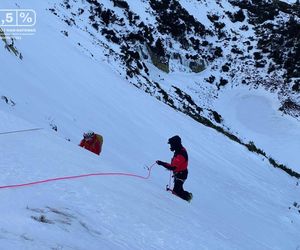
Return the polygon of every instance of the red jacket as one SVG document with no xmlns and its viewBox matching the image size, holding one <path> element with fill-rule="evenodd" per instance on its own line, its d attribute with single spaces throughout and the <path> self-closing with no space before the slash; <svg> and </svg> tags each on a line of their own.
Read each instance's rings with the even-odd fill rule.
<svg viewBox="0 0 300 250">
<path fill-rule="evenodd" d="M 79 145 L 80 146 L 98 155 L 100 155 L 101 151 L 102 151 L 103 137 L 100 135 L 95 134 L 92 138 L 91 140 L 82 139 Z"/>
<path fill-rule="evenodd" d="M 170 167 L 175 167 L 174 172 L 180 172 L 186 170 L 188 166 L 188 155 L 186 150 L 183 146 L 179 152 L 175 152 L 173 157 L 171 161 L 171 164 L 167 164 L 169 168 Z"/>
</svg>

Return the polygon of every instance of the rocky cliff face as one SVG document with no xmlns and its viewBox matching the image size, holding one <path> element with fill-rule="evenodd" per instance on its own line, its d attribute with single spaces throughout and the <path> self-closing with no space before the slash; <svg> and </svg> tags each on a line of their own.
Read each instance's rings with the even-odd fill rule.
<svg viewBox="0 0 300 250">
<path fill-rule="evenodd" d="M 257 39 L 256 53 L 254 53 L 255 67 L 260 67 L 266 70 L 268 76 L 274 76 L 273 81 L 266 81 L 263 77 L 258 83 L 274 90 L 278 90 L 283 104 L 281 108 L 283 112 L 298 116 L 300 110 L 299 102 L 300 80 L 300 28 L 300 6 L 299 1 L 292 5 L 281 1 L 247 1 L 229 1 L 234 5 L 248 12 L 249 19 L 248 20 L 249 24 L 254 26 L 255 32 Z M 259 76 L 253 76 L 254 80 L 259 78 Z"/>
<path fill-rule="evenodd" d="M 78 30 L 86 39 L 78 42 L 77 46 L 89 56 L 96 60 L 106 60 L 114 65 L 116 71 L 128 79 L 132 84 L 169 105 L 199 120 L 204 120 L 217 124 L 222 122 L 221 116 L 212 110 L 209 99 L 218 96 L 218 91 L 226 85 L 236 86 L 242 84 L 257 86 L 263 86 L 277 94 L 282 103 L 281 110 L 294 116 L 300 116 L 300 44 L 299 40 L 300 32 L 300 8 L 299 1 L 291 5 L 283 1 L 255 0 L 220 0 L 214 1 L 206 0 L 151 0 L 147 1 L 115 0 L 100 1 L 94 0 L 61 0 L 60 4 L 56 4 L 48 10 L 66 23 L 66 29 L 61 32 L 67 37 Z M 197 79 L 184 82 L 184 86 L 168 81 L 166 76 L 175 72 L 182 72 L 193 75 L 197 74 Z"/>
</svg>

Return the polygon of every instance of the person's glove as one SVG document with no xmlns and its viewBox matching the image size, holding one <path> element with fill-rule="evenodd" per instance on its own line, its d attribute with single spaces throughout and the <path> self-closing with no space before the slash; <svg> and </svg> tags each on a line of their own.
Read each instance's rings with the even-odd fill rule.
<svg viewBox="0 0 300 250">
<path fill-rule="evenodd" d="M 169 164 L 165 162 L 161 161 L 157 160 L 159 161 L 156 161 L 157 164 L 162 166 L 169 170 L 174 170 L 175 168 L 176 167 L 169 166 Z"/>
<path fill-rule="evenodd" d="M 165 167 L 166 165 L 166 163 L 162 161 L 158 160 L 156 162 L 157 164 Z"/>
</svg>

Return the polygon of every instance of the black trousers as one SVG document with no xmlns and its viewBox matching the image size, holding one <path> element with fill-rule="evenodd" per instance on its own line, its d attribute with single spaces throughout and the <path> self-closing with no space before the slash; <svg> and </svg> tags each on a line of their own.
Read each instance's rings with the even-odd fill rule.
<svg viewBox="0 0 300 250">
<path fill-rule="evenodd" d="M 174 172 L 174 176 L 173 174 L 174 180 L 174 186 L 173 191 L 176 195 L 185 200 L 189 200 L 190 198 L 190 193 L 186 191 L 183 189 L 183 185 L 185 181 L 187 178 L 188 174 L 188 170 L 183 170 L 185 171 L 178 172 Z"/>
</svg>

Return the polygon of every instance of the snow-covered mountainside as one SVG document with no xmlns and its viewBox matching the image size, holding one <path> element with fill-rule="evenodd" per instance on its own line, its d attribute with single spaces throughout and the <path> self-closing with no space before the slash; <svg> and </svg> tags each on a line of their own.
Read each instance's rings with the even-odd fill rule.
<svg viewBox="0 0 300 250">
<path fill-rule="evenodd" d="M 289 3 L 279 1 L 217 0 L 219 1 L 177 0 L 153 0 L 149 1 L 121 0 L 98 1 L 94 0 L 81 1 L 75 0 L 64 0 L 54 4 L 50 11 L 69 26 L 63 32 L 67 37 L 71 37 L 73 32 L 81 32 L 86 34 L 94 44 L 106 49 L 107 59 L 114 58 L 117 62 L 117 67 L 120 73 L 127 76 L 132 83 L 140 88 L 173 106 L 191 112 L 199 112 L 196 107 L 207 108 L 219 89 L 228 84 L 232 86 L 244 84 L 255 86 L 262 86 L 276 92 L 282 104 L 282 111 L 298 116 L 300 103 L 298 98 L 299 88 L 300 67 L 299 63 L 300 51 L 299 45 L 300 11 L 299 2 Z M 165 73 L 171 72 L 204 72 L 200 76 L 184 81 L 180 79 L 176 82 L 170 82 Z M 78 44 L 89 56 L 94 57 L 95 51 L 79 40 Z M 153 64 L 163 72 L 157 74 L 150 69 Z M 176 100 L 186 102 L 178 104 Z M 120 64 L 125 67 L 120 69 Z"/>
<path fill-rule="evenodd" d="M 254 88 L 263 88 L 273 93 L 272 100 L 280 100 L 276 113 L 283 113 L 298 117 L 300 109 L 299 90 L 300 68 L 298 59 L 300 55 L 299 38 L 300 21 L 299 16 L 299 3 L 276 1 L 235 1 L 221 0 L 217 1 L 175 0 L 156 1 L 113 0 L 101 1 L 91 0 L 85 1 L 65 0 L 54 3 L 47 9 L 66 25 L 60 30 L 67 40 L 71 40 L 80 50 L 93 60 L 103 60 L 109 63 L 115 71 L 125 77 L 129 82 L 172 107 L 185 113 L 201 123 L 214 128 L 240 143 L 249 145 L 252 141 L 260 147 L 265 146 L 246 133 L 242 134 L 237 128 L 233 129 L 223 111 L 215 107 L 216 101 L 223 91 L 227 92 L 244 85 Z M 267 147 L 262 149 L 269 158 L 276 159 L 275 167 L 283 164 L 285 169 L 298 169 L 299 163 L 286 166 L 290 161 L 282 158 L 278 154 L 270 155 L 274 148 Z M 295 152 L 300 145 L 296 143 L 292 147 L 291 152 Z"/>
<path fill-rule="evenodd" d="M 33 9 L 37 12 L 36 34 L 18 40 L 10 40 L 1 27 L 0 54 L 0 118 L 0 196 L 2 200 L 0 226 L 0 249 L 81 249 L 131 249 L 300 249 L 299 231 L 300 227 L 300 192 L 298 176 L 300 161 L 297 157 L 299 126 L 297 120 L 278 111 L 283 99 L 274 98 L 275 93 L 282 97 L 283 92 L 294 98 L 296 93 L 283 91 L 282 80 L 289 84 L 297 84 L 297 64 L 292 74 L 286 67 L 280 67 L 268 53 L 253 54 L 254 50 L 260 52 L 258 30 L 266 23 L 255 19 L 255 10 L 245 1 L 199 1 L 194 0 L 170 1 L 71 0 L 67 1 L 1 0 L 1 9 Z M 145 180 L 127 176 L 98 176 L 53 182 L 19 188 L 2 188 L 8 185 L 32 182 L 52 178 L 85 174 L 118 172 L 147 176 L 149 167 L 157 160 L 168 161 L 172 156 L 166 140 L 176 134 L 180 135 L 189 154 L 189 176 L 184 187 L 195 195 L 190 204 L 165 191 L 170 178 L 169 172 L 156 165 L 152 168 L 150 179 Z M 84 132 L 90 128 L 104 136 L 103 154 L 99 157 L 77 146 Z M 266 80 L 278 74 L 279 84 L 269 92 L 260 84 L 241 85 L 245 73 L 242 69 L 243 64 L 249 77 L 262 76 Z M 275 12 L 274 22 L 291 15 L 297 16 L 298 5 L 290 1 L 289 5 L 276 1 L 280 8 L 288 8 L 285 12 Z M 266 69 L 247 64 L 238 50 L 244 51 L 246 59 L 260 64 L 264 59 L 276 66 L 276 70 L 266 74 Z M 284 59 L 287 51 L 280 50 Z M 255 55 L 264 55 L 259 59 L 254 59 Z M 262 1 L 251 1 L 258 6 Z M 250 43 L 242 46 L 249 39 Z"/>
<path fill-rule="evenodd" d="M 222 96 L 229 96 L 234 89 L 246 96 L 258 88 L 271 98 L 265 101 L 277 102 L 270 111 L 277 116 L 288 114 L 296 118 L 299 112 L 299 30 L 299 1 L 248 1 L 220 0 L 216 1 L 182 0 L 149 1 L 121 0 L 108 0 L 104 1 L 90 0 L 62 0 L 60 1 L 49 1 L 45 6 L 47 12 L 51 13 L 61 23 L 59 27 L 61 35 L 70 43 L 92 60 L 96 62 L 106 61 L 114 71 L 122 76 L 129 82 L 172 107 L 188 115 L 197 121 L 218 131 L 251 150 L 265 156 L 275 167 L 279 167 L 293 176 L 298 176 L 300 162 L 294 155 L 300 146 L 300 142 L 295 139 L 292 144 L 279 142 L 271 136 L 268 144 L 261 142 L 259 135 L 252 134 L 253 130 L 242 130 L 231 120 L 233 109 L 229 116 L 226 107 L 220 108 L 223 100 Z M 18 48 L 18 42 L 10 42 L 0 30 L 6 48 L 22 60 L 24 55 Z M 290 121 L 296 132 L 289 134 L 287 138 L 299 138 L 298 121 Z M 242 111 L 246 113 L 256 109 L 254 105 Z M 284 122 L 279 131 L 288 126 Z M 259 130 L 261 125 L 257 124 L 255 130 Z M 11 6 L 15 6 L 12 1 Z"/>
</svg>

